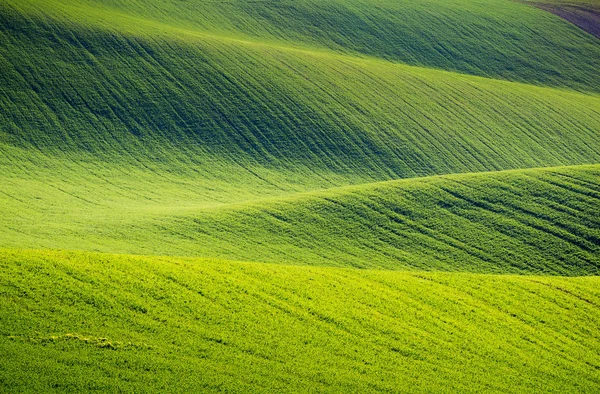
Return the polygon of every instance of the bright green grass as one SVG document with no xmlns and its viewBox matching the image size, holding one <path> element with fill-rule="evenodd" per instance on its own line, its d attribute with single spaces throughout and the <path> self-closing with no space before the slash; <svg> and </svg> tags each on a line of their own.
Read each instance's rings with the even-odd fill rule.
<svg viewBox="0 0 600 394">
<path fill-rule="evenodd" d="M 4 184 L 5 193 L 0 195 L 4 213 L 0 219 L 1 247 L 80 249 L 122 253 L 201 256 L 276 263 L 382 268 L 507 273 L 540 273 L 570 275 L 597 274 L 600 268 L 600 165 L 474 174 L 453 175 L 378 183 L 229 204 L 194 204 L 194 185 L 144 182 L 128 183 L 129 191 L 108 182 L 92 184 L 80 179 L 41 181 L 13 179 Z"/>
<path fill-rule="evenodd" d="M 117 256 L 113 255 L 5 250 L 0 252 L 0 391 L 10 392 L 87 391 L 162 392 L 405 392 L 592 393 L 600 388 L 599 370 L 600 278 L 575 278 L 371 271 L 242 263 L 208 260 Z"/>
<path fill-rule="evenodd" d="M 327 49 L 345 53 L 368 55 L 406 63 L 513 80 L 573 87 L 578 89 L 598 91 L 600 84 L 600 42 L 559 18 L 540 10 L 510 0 L 321 0 L 247 1 L 243 0 L 221 1 L 187 1 L 169 0 L 160 2 L 111 0 L 3 0 L 4 9 L 18 9 L 29 15 L 46 15 L 86 27 L 94 26 L 152 36 L 159 34 L 180 35 L 183 31 L 222 36 L 237 40 L 259 41 L 290 46 Z"/>
</svg>

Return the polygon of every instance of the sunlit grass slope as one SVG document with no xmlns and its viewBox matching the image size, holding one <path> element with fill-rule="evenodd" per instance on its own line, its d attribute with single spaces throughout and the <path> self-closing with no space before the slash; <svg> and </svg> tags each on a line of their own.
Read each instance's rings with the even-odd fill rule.
<svg viewBox="0 0 600 394">
<path fill-rule="evenodd" d="M 98 26 L 89 18 L 76 18 L 66 12 L 54 19 L 30 11 L 25 3 L 13 7 L 3 3 L 1 16 L 0 75 L 0 149 L 3 162 L 2 174 L 23 178 L 22 174 L 39 173 L 41 178 L 53 178 L 57 172 L 69 180 L 101 173 L 118 181 L 118 173 L 179 177 L 176 182 L 191 183 L 215 178 L 216 184 L 243 185 L 233 195 L 264 195 L 357 183 L 443 173 L 593 163 L 600 160 L 600 96 L 504 82 L 324 52 L 291 49 L 177 31 L 141 20 L 126 34 L 118 18 L 110 18 L 113 28 Z M 231 200 L 229 193 L 213 193 L 212 199 Z M 266 193 L 248 188 L 244 185 L 265 185 Z M 44 12 L 61 10 L 47 5 Z"/>
<path fill-rule="evenodd" d="M 121 194 L 108 183 L 89 185 L 76 179 L 71 183 L 51 181 L 52 189 L 30 181 L 11 180 L 4 185 L 5 194 L 0 194 L 0 204 L 5 207 L 0 223 L 2 238 L 0 246 L 9 247 L 77 249 L 140 254 L 201 256 L 276 263 L 387 268 L 502 273 L 539 273 L 569 275 L 599 274 L 600 266 L 600 165 L 431 177 L 378 183 L 231 204 L 193 205 L 192 192 L 180 185 L 168 190 L 168 183 L 154 185 L 171 193 L 170 200 L 149 200 L 135 193 L 151 184 L 130 184 L 130 194 Z M 23 195 L 33 196 L 22 200 Z"/>
<path fill-rule="evenodd" d="M 148 35 L 161 24 L 173 33 L 176 29 L 188 30 L 231 38 L 329 50 L 346 53 L 367 55 L 406 63 L 513 80 L 573 87 L 578 89 L 598 91 L 600 84 L 600 42 L 582 32 L 574 26 L 549 13 L 510 0 L 375 0 L 191 1 L 53 0 L 3 0 L 5 8 L 18 9 L 28 14 L 47 15 L 84 26 L 100 26 Z"/>
<path fill-rule="evenodd" d="M 450 392 L 555 393 L 596 392 L 600 386 L 599 373 L 600 278 L 573 278 L 371 271 L 240 263 L 213 260 L 134 257 L 81 253 L 30 252 L 4 250 L 0 252 L 0 366 L 0 391 L 7 392 L 89 391 L 160 392 Z"/>
</svg>

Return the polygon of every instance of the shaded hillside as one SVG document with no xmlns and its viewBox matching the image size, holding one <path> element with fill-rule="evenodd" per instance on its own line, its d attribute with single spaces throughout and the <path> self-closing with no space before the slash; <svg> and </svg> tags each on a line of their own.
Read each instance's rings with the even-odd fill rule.
<svg viewBox="0 0 600 394">
<path fill-rule="evenodd" d="M 331 186 L 352 183 L 445 173 L 591 163 L 599 161 L 600 97 L 497 81 L 330 54 L 303 51 L 203 37 L 172 38 L 122 35 L 36 17 L 30 19 L 11 13 L 3 15 L 0 52 L 1 82 L 0 147 L 14 169 L 22 156 L 14 149 L 42 153 L 58 160 L 130 166 L 181 173 L 211 173 L 224 179 L 230 174 L 215 168 L 240 165 L 251 173 L 262 169 L 299 174 L 315 172 Z"/>
</svg>

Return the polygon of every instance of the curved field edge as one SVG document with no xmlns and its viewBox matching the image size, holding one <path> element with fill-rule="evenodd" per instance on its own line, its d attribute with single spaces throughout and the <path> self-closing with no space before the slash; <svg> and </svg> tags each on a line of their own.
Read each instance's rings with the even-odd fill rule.
<svg viewBox="0 0 600 394">
<path fill-rule="evenodd" d="M 0 351 L 0 388 L 5 392 L 88 390 L 114 391 L 227 392 L 447 392 L 560 393 L 597 391 L 600 386 L 598 375 L 600 343 L 596 334 L 600 321 L 599 277 L 575 278 L 373 271 L 274 265 L 211 260 L 129 256 L 71 252 L 0 250 Z"/>
<path fill-rule="evenodd" d="M 148 223 L 157 234 L 157 240 L 175 238 L 196 249 L 198 255 L 257 261 L 380 268 L 509 273 L 540 273 L 569 275 L 598 274 L 600 270 L 600 165 L 455 175 L 385 182 L 300 195 L 293 197 L 198 211 L 188 210 L 159 217 Z"/>
<path fill-rule="evenodd" d="M 361 56 L 370 56 L 417 65 L 517 81 L 568 87 L 597 92 L 600 85 L 600 43 L 570 24 L 545 12 L 509 0 L 447 1 L 435 0 L 407 1 L 388 0 L 252 1 L 165 1 L 161 2 L 98 0 L 94 1 L 34 0 L 3 0 L 2 6 L 7 12 L 16 10 L 27 17 L 42 18 L 88 28 L 100 28 L 112 32 L 150 36 L 159 34 L 175 37 L 196 36 L 203 37 L 218 36 L 232 40 L 332 51 Z"/>
<path fill-rule="evenodd" d="M 552 13 L 572 23 L 587 32 L 593 35 L 597 38 L 600 38 L 600 5 L 597 1 L 589 0 L 543 0 L 520 0 L 522 2 Z"/>
<path fill-rule="evenodd" d="M 591 165 L 442 176 L 375 183 L 211 207 L 175 202 L 171 204 L 157 203 L 141 197 L 134 199 L 130 189 L 127 200 L 119 201 L 120 196 L 95 194 L 95 200 L 82 201 L 78 197 L 61 192 L 60 184 L 47 195 L 42 188 L 36 192 L 37 199 L 18 201 L 19 182 L 14 184 L 13 193 L 0 196 L 3 206 L 1 246 L 10 247 L 78 249 L 122 253 L 199 256 L 262 262 L 370 268 L 432 270 L 502 273 L 535 273 L 566 275 L 598 274 L 600 267 L 600 165 Z"/>
</svg>

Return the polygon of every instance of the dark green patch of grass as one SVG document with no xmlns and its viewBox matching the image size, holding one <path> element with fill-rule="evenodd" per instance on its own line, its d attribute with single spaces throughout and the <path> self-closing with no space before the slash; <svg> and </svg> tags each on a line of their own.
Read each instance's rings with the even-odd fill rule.
<svg viewBox="0 0 600 394">
<path fill-rule="evenodd" d="M 199 184 L 203 201 L 231 201 L 230 196 L 255 196 L 433 174 L 590 163 L 600 160 L 598 133 L 600 100 L 597 96 L 471 77 L 344 55 L 207 36 L 151 23 L 122 23 L 115 17 L 113 29 L 96 25 L 93 18 L 78 21 L 47 18 L 31 11 L 15 12 L 12 8 L 1 16 L 0 76 L 1 80 L 0 144 L 2 176 L 41 183 L 59 176 L 70 179 L 86 178 L 96 184 L 104 181 L 138 183 L 126 174 L 192 185 Z"/>
</svg>

